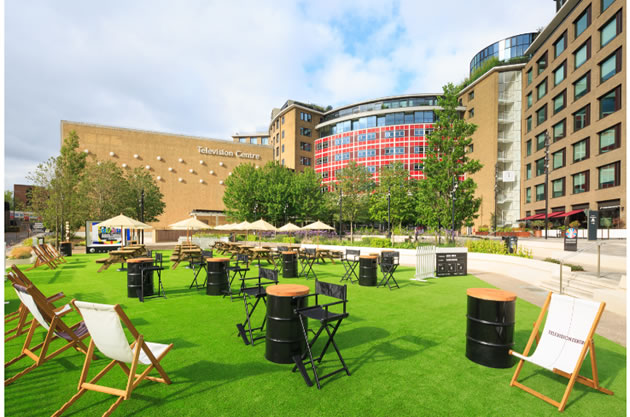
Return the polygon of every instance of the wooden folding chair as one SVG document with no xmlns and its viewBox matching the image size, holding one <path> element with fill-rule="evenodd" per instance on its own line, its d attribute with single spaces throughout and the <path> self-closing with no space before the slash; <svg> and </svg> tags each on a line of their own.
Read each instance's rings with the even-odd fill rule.
<svg viewBox="0 0 630 417">
<path fill-rule="evenodd" d="M 42 265 L 47 265 L 51 269 L 56 269 L 57 265 L 54 260 L 50 258 L 45 252 L 42 252 L 40 248 L 36 246 L 32 246 L 32 249 L 36 256 L 36 260 L 33 266 L 26 270 L 29 271 L 38 267 Z"/>
<path fill-rule="evenodd" d="M 516 386 L 533 395 L 557 407 L 559 411 L 563 411 L 576 381 L 584 385 L 613 396 L 613 392 L 600 386 L 598 376 L 593 336 L 605 307 L 605 303 L 579 299 L 550 292 L 535 324 L 523 354 L 509 350 L 510 354 L 520 359 L 510 385 Z M 568 384 L 560 403 L 520 383 L 517 379 L 522 369 L 525 360 L 569 379 Z M 578 374 L 587 353 L 590 353 L 592 373 L 592 380 Z M 546 312 L 547 316 L 542 334 L 533 355 L 527 356 L 534 341 L 537 337 Z"/>
<path fill-rule="evenodd" d="M 127 316 L 119 305 L 110 305 L 91 303 L 72 300 L 72 304 L 76 307 L 82 316 L 92 337 L 78 384 L 78 392 L 56 412 L 52 416 L 59 416 L 88 390 L 109 394 L 119 397 L 115 402 L 102 416 L 109 416 L 123 400 L 129 399 L 134 388 L 145 379 L 171 385 L 171 381 L 160 364 L 164 356 L 169 352 L 173 345 L 146 342 L 141 334 L 139 334 Z M 95 384 L 116 365 L 120 366 L 127 377 L 127 384 L 124 390 Z M 91 380 L 86 382 L 95 346 L 104 355 L 113 360 Z M 130 345 L 121 324 L 121 319 L 135 340 Z M 147 376 L 154 367 L 163 378 Z M 149 365 L 141 374 L 136 373 L 138 364 Z M 126 365 L 131 363 L 131 369 Z"/>
<path fill-rule="evenodd" d="M 58 260 L 62 263 L 67 263 L 67 261 L 65 258 L 53 245 L 49 244 L 42 244 L 44 245 L 39 245 L 40 248 L 46 252 L 56 261 Z"/>
<path fill-rule="evenodd" d="M 29 312 L 28 308 L 21 301 L 17 311 L 5 315 L 5 329 L 7 323 L 16 320 L 18 320 L 16 327 L 5 331 L 5 342 L 9 341 L 20 336 L 28 331 L 30 327 L 30 323 L 27 319 Z M 24 286 L 32 286 L 34 290 L 38 292 L 42 297 L 52 304 L 60 299 L 65 297 L 65 293 L 61 292 L 49 297 L 45 297 L 37 288 L 22 272 L 17 266 L 12 265 L 12 270 L 6 275 L 13 283 Z M 71 307 L 66 304 L 65 306 L 54 308 L 54 312 L 58 315 L 63 315 L 72 310 Z"/>
<path fill-rule="evenodd" d="M 5 381 L 5 387 L 27 373 L 68 349 L 73 348 L 82 353 L 87 353 L 87 348 L 81 340 L 89 335 L 84 322 L 80 322 L 70 327 L 64 322 L 62 317 L 54 313 L 54 307 L 32 286 L 24 286 L 13 283 L 13 287 L 21 301 L 34 317 L 22 349 L 19 355 L 5 363 L 5 368 L 15 363 L 26 356 L 35 362 L 35 363 Z M 32 347 L 31 345 L 34 333 L 38 325 L 47 330 L 44 342 Z M 52 353 L 48 353 L 51 343 L 58 339 L 66 340 L 66 344 Z M 39 349 L 40 355 L 35 354 Z"/>
</svg>

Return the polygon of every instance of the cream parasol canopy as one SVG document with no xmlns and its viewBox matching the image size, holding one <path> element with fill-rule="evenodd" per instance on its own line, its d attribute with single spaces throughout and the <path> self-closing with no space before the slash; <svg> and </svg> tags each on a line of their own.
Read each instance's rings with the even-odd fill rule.
<svg viewBox="0 0 630 417">
<path fill-rule="evenodd" d="M 192 230 L 211 229 L 212 227 L 207 224 L 202 222 L 195 217 L 190 217 L 186 219 L 172 224 L 168 226 L 170 229 L 177 230 L 187 230 L 187 241 L 190 241 L 189 235 L 189 231 Z"/>
<path fill-rule="evenodd" d="M 151 226 L 126 216 L 121 213 L 120 215 L 111 218 L 99 223 L 94 226 L 97 227 L 119 227 L 124 230 L 125 229 L 140 229 L 138 230 L 149 229 L 153 227 Z M 124 238 L 124 234 L 123 232 L 121 238 L 125 239 Z"/>
</svg>

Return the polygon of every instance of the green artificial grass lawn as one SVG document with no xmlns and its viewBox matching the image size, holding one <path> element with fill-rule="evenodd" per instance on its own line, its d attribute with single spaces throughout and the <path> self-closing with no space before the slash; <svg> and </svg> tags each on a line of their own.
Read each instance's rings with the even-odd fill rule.
<svg viewBox="0 0 630 417">
<path fill-rule="evenodd" d="M 130 399 L 119 406 L 113 415 L 194 416 L 206 415 L 269 416 L 305 415 L 366 416 L 422 415 L 431 416 L 455 416 L 558 415 L 556 408 L 509 384 L 515 368 L 493 369 L 476 364 L 465 357 L 467 288 L 491 286 L 472 276 L 440 278 L 424 283 L 413 281 L 414 268 L 400 267 L 395 275 L 402 288 L 394 290 L 348 285 L 348 318 L 343 322 L 335 339 L 352 375 L 340 373 L 323 381 L 322 389 L 306 386 L 300 374 L 291 372 L 292 366 L 275 364 L 266 360 L 264 338 L 253 346 L 246 346 L 237 334 L 235 324 L 244 320 L 244 302 L 206 295 L 204 290 L 188 289 L 193 272 L 181 266 L 172 271 L 165 252 L 164 284 L 168 298 L 152 298 L 143 302 L 127 298 L 126 272 L 116 272 L 116 265 L 98 274 L 95 261 L 104 255 L 74 255 L 54 271 L 45 266 L 25 273 L 47 296 L 62 290 L 71 299 L 121 305 L 138 330 L 148 341 L 175 344 L 162 363 L 173 382 L 169 385 L 145 381 L 134 390 Z M 5 416 L 49 416 L 76 393 L 84 355 L 69 349 L 5 388 Z M 575 385 L 564 414 L 574 416 L 623 416 L 626 409 L 626 348 L 596 335 L 595 343 L 601 385 L 615 392 L 612 397 L 579 384 Z M 559 401 L 566 386 L 566 379 L 526 363 L 519 381 Z M 520 299 L 516 302 L 515 351 L 523 350 L 540 309 Z M 90 416 L 101 415 L 115 400 L 114 396 L 88 391 L 64 415 Z M 313 267 L 319 279 L 337 284 L 343 272 L 342 264 L 328 264 Z M 102 383 L 122 389 L 126 380 L 121 370 L 115 367 Z M 25 336 L 5 343 L 5 361 L 18 354 Z M 5 285 L 6 313 L 18 307 L 17 297 L 7 281 Z M 322 373 L 340 366 L 333 349 L 325 357 Z M 5 377 L 10 377 L 32 363 L 27 358 L 5 369 Z M 306 284 L 313 290 L 314 280 L 280 278 L 280 282 Z M 108 362 L 99 355 L 100 359 L 91 364 L 90 378 Z M 591 377 L 589 357 L 581 372 Z M 264 305 L 257 308 L 257 320 L 263 319 Z M 44 331 L 39 328 L 34 341 L 43 340 Z M 72 324 L 80 318 L 72 312 L 68 318 Z M 258 274 L 254 267 L 247 276 Z"/>
</svg>

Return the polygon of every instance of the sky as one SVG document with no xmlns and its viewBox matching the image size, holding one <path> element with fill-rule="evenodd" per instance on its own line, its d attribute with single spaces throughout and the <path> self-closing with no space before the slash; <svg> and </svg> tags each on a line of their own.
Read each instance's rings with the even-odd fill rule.
<svg viewBox="0 0 630 417">
<path fill-rule="evenodd" d="M 229 140 L 235 132 L 267 131 L 272 109 L 283 105 L 288 99 L 336 107 L 367 99 L 401 94 L 441 92 L 443 84 L 461 82 L 468 74 L 470 60 L 480 50 L 501 39 L 545 27 L 556 11 L 553 0 L 523 0 L 512 2 L 501 0 L 438 1 L 409 0 L 229 1 L 195 0 L 171 1 L 149 0 L 95 2 L 74 0 L 46 1 L 7 1 L 5 5 L 4 116 L 5 190 L 13 190 L 13 184 L 28 184 L 27 176 L 42 162 L 60 153 L 60 120 L 64 120 Z"/>
</svg>

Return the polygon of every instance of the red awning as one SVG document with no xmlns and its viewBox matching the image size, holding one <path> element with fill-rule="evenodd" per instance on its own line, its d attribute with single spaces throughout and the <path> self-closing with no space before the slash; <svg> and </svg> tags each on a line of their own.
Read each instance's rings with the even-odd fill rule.
<svg viewBox="0 0 630 417">
<path fill-rule="evenodd" d="M 584 211 L 583 209 L 577 209 L 579 210 L 574 210 L 564 213 L 561 215 L 555 217 L 566 217 L 570 216 L 574 214 L 580 213 Z"/>
<path fill-rule="evenodd" d="M 524 218 L 517 220 L 520 221 L 525 221 L 530 220 L 537 215 L 531 215 L 529 216 L 528 216 Z"/>
<path fill-rule="evenodd" d="M 565 217 L 566 215 L 566 213 L 562 212 L 553 212 L 548 215 L 548 218 L 554 218 Z"/>
</svg>

